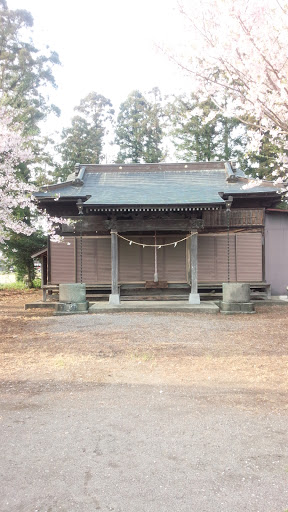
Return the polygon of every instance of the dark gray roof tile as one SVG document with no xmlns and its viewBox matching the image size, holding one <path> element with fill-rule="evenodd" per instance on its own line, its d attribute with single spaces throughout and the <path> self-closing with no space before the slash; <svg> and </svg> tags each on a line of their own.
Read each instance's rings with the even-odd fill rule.
<svg viewBox="0 0 288 512">
<path fill-rule="evenodd" d="M 227 174 L 224 164 L 221 169 L 218 162 L 217 168 L 211 168 L 211 163 L 207 169 L 190 169 L 193 164 L 189 164 L 189 170 L 174 170 L 169 163 L 169 170 L 165 170 L 165 165 L 161 163 L 161 170 L 141 170 L 141 164 L 133 171 L 123 165 L 122 171 L 104 172 L 101 165 L 101 172 L 89 171 L 89 166 L 84 175 L 82 185 L 76 186 L 72 181 L 65 183 L 48 187 L 46 191 L 37 193 L 36 197 L 40 199 L 57 197 L 61 198 L 90 196 L 85 204 L 90 206 L 135 205 L 161 205 L 216 204 L 220 204 L 224 202 L 218 193 L 231 194 L 271 193 L 276 191 L 275 186 L 267 184 L 243 190 L 244 179 L 233 182 L 227 181 Z"/>
</svg>

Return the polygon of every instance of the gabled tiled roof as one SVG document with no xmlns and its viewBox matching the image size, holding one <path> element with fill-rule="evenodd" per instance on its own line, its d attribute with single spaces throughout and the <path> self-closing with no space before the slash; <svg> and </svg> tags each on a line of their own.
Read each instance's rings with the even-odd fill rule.
<svg viewBox="0 0 288 512">
<path fill-rule="evenodd" d="M 83 198 L 86 206 L 93 207 L 129 206 L 176 205 L 222 205 L 225 201 L 219 194 L 229 195 L 274 194 L 276 190 L 273 184 L 263 184 L 259 186 L 243 190 L 243 186 L 249 181 L 241 171 L 234 171 L 229 163 L 219 162 L 208 162 L 206 163 L 160 164 L 100 165 L 92 165 L 82 166 L 78 175 L 72 177 L 68 182 L 47 187 L 43 191 L 36 193 L 36 197 L 40 200 L 54 199 Z"/>
</svg>

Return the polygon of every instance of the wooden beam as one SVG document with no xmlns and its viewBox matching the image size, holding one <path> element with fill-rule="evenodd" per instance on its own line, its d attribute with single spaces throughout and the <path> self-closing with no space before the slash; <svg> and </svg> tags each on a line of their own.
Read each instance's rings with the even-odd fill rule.
<svg viewBox="0 0 288 512">
<path fill-rule="evenodd" d="M 104 223 L 108 229 L 116 230 L 119 232 L 140 232 L 156 231 L 179 231 L 188 232 L 195 229 L 199 229 L 203 228 L 203 221 L 200 219 L 185 219 L 181 220 L 175 219 L 151 219 L 119 220 L 115 219 L 113 220 L 109 220 Z"/>
<path fill-rule="evenodd" d="M 98 230 L 98 232 L 108 231 L 107 226 L 103 224 L 106 219 L 106 216 L 102 215 L 91 215 L 87 216 L 83 215 L 82 220 L 82 230 L 83 234 L 87 233 L 91 233 L 95 234 Z M 80 221 L 79 217 L 71 217 L 71 220 L 74 221 L 74 224 L 70 225 L 65 224 L 61 226 L 62 234 L 70 233 L 79 235 L 80 231 Z"/>
</svg>

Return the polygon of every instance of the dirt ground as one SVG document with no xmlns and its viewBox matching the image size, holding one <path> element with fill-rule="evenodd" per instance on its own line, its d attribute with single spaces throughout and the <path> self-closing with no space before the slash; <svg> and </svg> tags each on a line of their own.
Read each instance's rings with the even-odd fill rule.
<svg viewBox="0 0 288 512">
<path fill-rule="evenodd" d="M 52 310 L 24 310 L 24 304 L 41 298 L 38 291 L 16 292 L 0 291 L 0 389 L 2 432 L 0 440 L 2 448 L 0 512 L 41 512 L 110 510 L 128 512 L 183 512 L 214 511 L 285 512 L 288 508 L 288 454 L 287 450 L 288 406 L 288 306 L 259 307 L 255 315 L 228 316 L 179 313 L 122 313 L 52 317 Z"/>
<path fill-rule="evenodd" d="M 237 403 L 247 407 L 263 406 L 263 401 L 273 409 L 280 410 L 287 408 L 288 332 L 288 306 L 259 307 L 256 315 L 237 316 L 172 314 L 157 313 L 152 315 L 148 313 L 111 314 L 52 317 L 53 311 L 36 309 L 24 311 L 24 304 L 41 298 L 38 291 L 20 292 L 9 292 L 1 291 L 0 296 L 1 376 L 2 385 L 19 381 L 27 381 L 27 385 L 36 385 L 40 377 L 43 384 L 47 381 L 72 382 L 167 384 L 171 385 L 199 383 L 215 387 L 237 388 Z M 239 386 L 243 391 L 243 397 L 239 392 Z"/>
</svg>

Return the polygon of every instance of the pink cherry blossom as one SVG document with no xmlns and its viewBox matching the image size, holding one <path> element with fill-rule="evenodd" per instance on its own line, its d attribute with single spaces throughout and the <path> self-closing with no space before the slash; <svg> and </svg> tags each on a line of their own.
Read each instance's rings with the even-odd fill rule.
<svg viewBox="0 0 288 512">
<path fill-rule="evenodd" d="M 193 0 L 195 1 L 183 0 L 178 4 L 184 23 L 178 54 L 170 55 L 191 78 L 191 86 L 196 93 L 213 97 L 214 102 L 224 94 L 230 99 L 227 103 L 227 115 L 234 115 L 250 125 L 251 148 L 259 148 L 262 134 L 267 131 L 283 150 L 287 149 L 288 118 L 288 2 L 284 0 Z M 288 172 L 288 165 L 282 153 L 277 162 L 278 173 Z"/>
<path fill-rule="evenodd" d="M 20 179 L 16 174 L 16 169 L 19 164 L 32 160 L 33 156 L 28 146 L 28 140 L 24 138 L 21 133 L 21 126 L 13 122 L 12 111 L 6 108 L 0 107 L 0 244 L 9 237 L 9 231 L 31 235 L 36 228 L 29 226 L 15 215 L 15 207 L 23 208 L 28 207 L 33 215 L 37 210 L 37 205 L 33 195 L 34 187 L 30 184 Z M 45 220 L 48 232 L 53 234 L 55 231 L 55 223 L 63 222 L 61 219 L 49 217 L 45 212 L 41 212 L 41 219 Z"/>
</svg>

